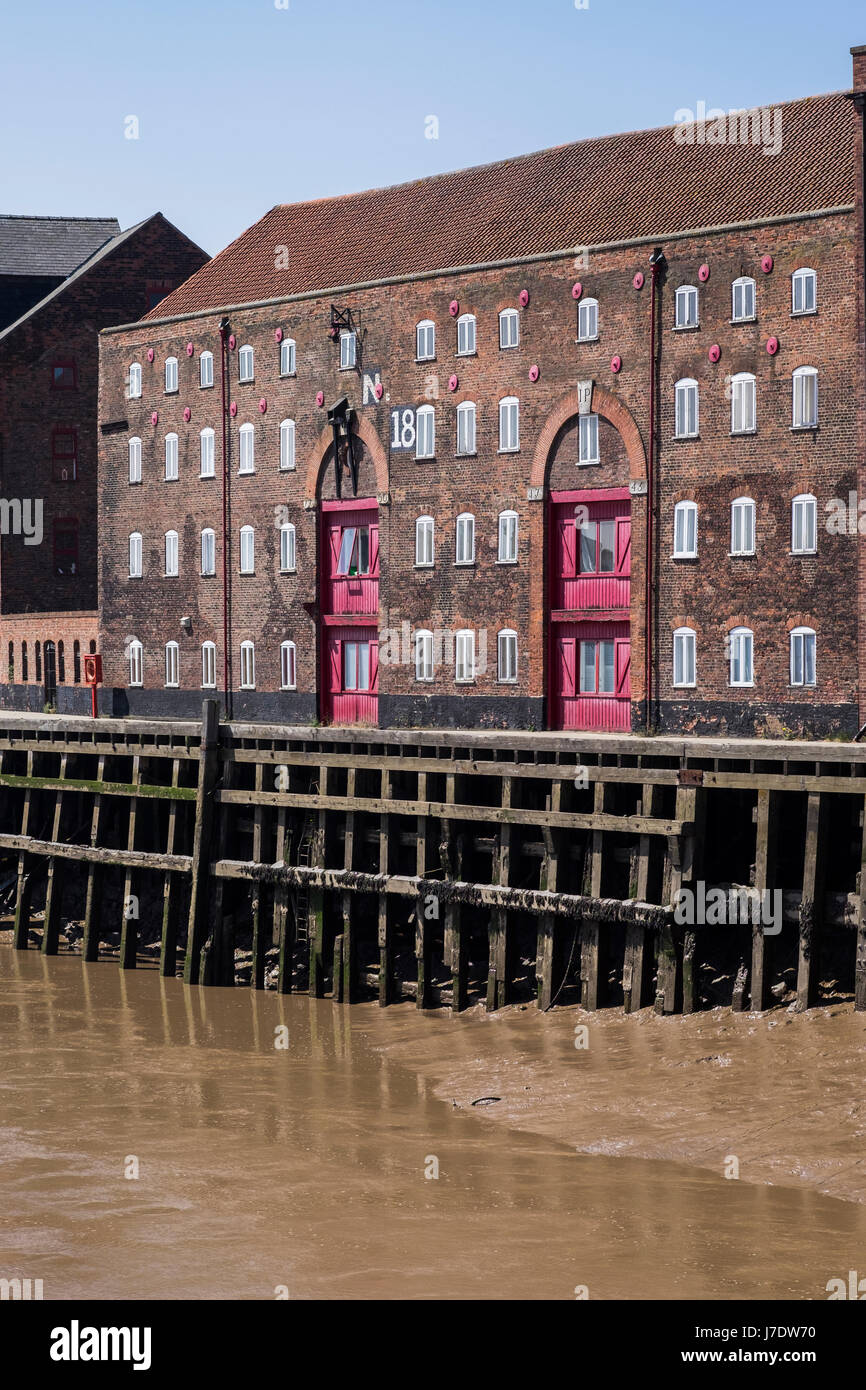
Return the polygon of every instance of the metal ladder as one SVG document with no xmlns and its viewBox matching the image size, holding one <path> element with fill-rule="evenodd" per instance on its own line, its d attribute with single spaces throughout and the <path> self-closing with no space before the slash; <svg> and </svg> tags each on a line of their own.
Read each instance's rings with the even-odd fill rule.
<svg viewBox="0 0 866 1390">
<path fill-rule="evenodd" d="M 295 919 L 295 939 L 297 943 L 307 942 L 309 935 L 309 882 L 303 881 L 293 895 L 293 907 Z M 297 850 L 297 866 L 302 867 L 311 867 L 312 842 L 317 826 L 317 812 L 307 812 Z"/>
</svg>

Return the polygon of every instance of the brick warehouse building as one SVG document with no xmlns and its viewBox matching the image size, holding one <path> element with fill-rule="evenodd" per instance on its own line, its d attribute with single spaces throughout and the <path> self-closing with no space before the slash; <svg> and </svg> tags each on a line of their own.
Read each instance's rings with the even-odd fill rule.
<svg viewBox="0 0 866 1390">
<path fill-rule="evenodd" d="M 202 266 L 208 257 L 159 213 L 122 232 L 114 219 L 0 217 L 0 476 L 2 483 L 0 558 L 0 649 L 7 663 L 0 698 L 5 707 L 81 711 L 89 709 L 90 697 L 82 682 L 83 655 L 97 648 L 97 449 L 98 329 L 146 311 Z"/>
<path fill-rule="evenodd" d="M 139 323 L 102 332 L 100 387 L 100 642 L 107 674 L 104 707 L 118 713 L 193 714 L 212 690 L 235 717 L 409 726 L 625 729 L 649 726 L 691 732 L 854 734 L 866 718 L 858 509 L 864 448 L 863 97 L 866 49 L 854 49 L 854 91 L 792 102 L 742 121 L 680 127 L 607 137 L 384 190 L 275 208 Z"/>
</svg>

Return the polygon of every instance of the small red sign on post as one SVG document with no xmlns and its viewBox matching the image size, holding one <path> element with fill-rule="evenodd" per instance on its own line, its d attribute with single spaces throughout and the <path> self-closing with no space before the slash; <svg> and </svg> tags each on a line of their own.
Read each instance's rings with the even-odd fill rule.
<svg viewBox="0 0 866 1390">
<path fill-rule="evenodd" d="M 97 719 L 97 688 L 103 681 L 102 659 L 100 654 L 90 654 L 84 655 L 84 681 L 91 688 L 92 702 L 92 717 Z"/>
</svg>

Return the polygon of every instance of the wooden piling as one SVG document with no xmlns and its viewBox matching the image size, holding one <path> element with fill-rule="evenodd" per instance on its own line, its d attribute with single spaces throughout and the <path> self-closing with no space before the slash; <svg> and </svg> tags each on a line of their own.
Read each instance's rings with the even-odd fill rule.
<svg viewBox="0 0 866 1390">
<path fill-rule="evenodd" d="M 378 899 L 378 932 L 379 966 L 378 1001 L 380 1006 L 385 1007 L 392 1001 L 393 993 L 392 931 L 389 917 L 389 903 L 386 893 L 380 893 Z M 389 873 L 389 816 L 383 813 L 379 819 L 379 874 Z M 384 802 L 392 799 L 392 776 L 390 768 L 383 766 L 381 776 L 381 797 Z"/>
<path fill-rule="evenodd" d="M 640 923 L 630 923 L 626 926 L 623 977 L 624 1012 L 629 1013 L 642 1009 L 649 1001 L 651 952 L 647 929 Z M 639 901 L 648 901 L 652 840 L 648 834 L 639 836 L 631 893 Z M 655 784 L 643 784 L 641 796 L 641 815 L 656 816 L 661 789 Z"/>
<path fill-rule="evenodd" d="M 163 909 L 161 930 L 160 973 L 163 977 L 175 978 L 177 969 L 178 909 L 180 886 L 176 875 L 166 871 L 163 880 Z M 172 800 L 169 805 L 166 841 L 166 852 L 172 855 L 175 851 L 179 805 L 178 801 Z M 180 761 L 174 758 L 172 766 L 172 788 L 178 788 L 180 776 Z"/>
<path fill-rule="evenodd" d="M 324 993 L 325 957 L 325 892 L 319 888 L 311 888 L 309 895 L 309 994 L 315 997 L 322 997 Z M 320 810 L 318 814 L 318 825 L 313 841 L 312 863 L 319 868 L 325 866 L 326 827 L 326 810 Z M 322 796 L 327 796 L 329 768 L 323 765 L 320 770 L 320 788 Z"/>
<path fill-rule="evenodd" d="M 265 885 L 259 880 L 255 880 L 252 887 L 250 903 L 251 921 L 251 947 L 252 955 L 250 985 L 253 990 L 264 990 L 265 984 L 266 952 L 269 944 L 263 900 L 266 894 Z M 263 862 L 264 805 L 258 804 L 254 807 L 253 826 L 253 861 Z M 259 762 L 255 764 L 254 777 L 256 792 L 264 791 L 264 764 Z"/>
<path fill-rule="evenodd" d="M 759 894 L 773 891 L 776 886 L 778 834 L 780 814 L 779 793 L 763 788 L 757 792 L 756 823 L 755 890 Z M 762 1011 L 768 1007 L 772 956 L 772 938 L 765 934 L 761 920 L 752 922 L 751 985 L 750 1006 L 753 1011 Z"/>
<path fill-rule="evenodd" d="M 415 902 L 415 953 L 417 965 L 416 984 L 416 1009 L 427 1009 L 430 1005 L 430 978 L 432 959 L 432 917 L 426 895 L 420 893 Z M 416 873 L 419 879 L 425 879 L 428 873 L 428 822 L 426 816 L 418 815 L 416 822 Z M 418 801 L 424 803 L 427 799 L 427 773 L 418 773 Z"/>
<path fill-rule="evenodd" d="M 855 1011 L 866 1011 L 866 799 L 864 799 L 861 812 L 862 821 L 861 834 L 861 859 L 858 900 L 858 917 L 855 964 Z"/>
<path fill-rule="evenodd" d="M 494 1011 L 506 1005 L 510 997 L 510 976 L 509 925 L 507 909 L 496 909 L 491 913 L 488 931 L 489 948 L 486 1011 Z M 508 886 L 510 873 L 511 827 L 507 822 L 500 825 L 495 855 L 493 880 L 504 886 Z M 501 804 L 503 808 L 511 808 L 513 783 L 511 778 L 503 778 Z"/>
<path fill-rule="evenodd" d="M 452 991 L 452 1012 L 458 1013 L 467 1007 L 467 949 L 462 920 L 462 911 L 460 903 L 449 899 L 446 903 L 444 917 L 444 945 L 446 965 L 450 971 Z M 460 878 L 462 869 L 462 845 L 460 835 L 453 830 L 451 818 L 441 822 L 440 857 L 445 878 L 453 881 Z M 456 774 L 448 772 L 446 776 L 446 805 L 453 806 L 457 800 Z"/>
<path fill-rule="evenodd" d="M 826 852 L 827 810 L 826 799 L 819 791 L 808 792 L 803 886 L 799 914 L 798 968 L 796 1009 L 802 1011 L 817 1004 L 818 994 L 820 943 Z"/>
<path fill-rule="evenodd" d="M 13 931 L 13 947 L 18 950 L 26 950 L 29 946 L 30 912 L 33 883 L 26 853 L 22 851 L 18 855 L 16 901 Z M 29 784 L 24 791 L 21 831 L 22 836 L 28 837 L 31 832 L 31 802 L 32 790 Z M 27 778 L 32 780 L 34 769 L 34 751 L 27 751 Z"/>
<path fill-rule="evenodd" d="M 357 997 L 356 934 L 354 919 L 354 894 L 345 891 L 342 895 L 342 932 L 341 969 L 342 977 L 339 997 L 347 1003 L 354 1003 Z M 345 817 L 344 856 L 344 868 L 348 871 L 354 870 L 355 836 L 355 811 L 349 808 Z M 351 766 L 347 771 L 347 803 L 354 802 L 356 790 L 356 770 Z"/>
<path fill-rule="evenodd" d="M 585 918 L 580 927 L 580 961 L 581 1005 L 585 1010 L 594 1011 L 600 1007 L 604 997 L 604 977 L 602 961 L 606 954 L 599 921 Z M 590 852 L 589 891 L 593 897 L 601 897 L 604 842 L 604 833 L 600 828 L 591 831 Z M 605 811 L 608 784 L 600 780 L 594 783 L 594 815 L 601 816 Z"/>
<path fill-rule="evenodd" d="M 206 938 L 211 838 L 213 820 L 214 794 L 219 758 L 219 728 L 217 703 L 212 700 L 204 700 L 203 705 L 196 811 L 190 879 L 191 883 L 186 956 L 184 966 L 184 979 L 187 984 L 200 984 L 200 959 L 202 947 Z"/>
<path fill-rule="evenodd" d="M 58 953 L 62 888 L 63 866 L 58 857 L 50 856 L 48 865 L 43 928 L 42 953 L 46 955 L 54 955 Z M 59 842 L 62 817 L 63 791 L 58 789 L 55 794 L 55 802 L 51 840 L 55 843 Z M 60 781 L 65 780 L 68 761 L 68 753 L 62 753 L 61 758 Z"/>
<path fill-rule="evenodd" d="M 553 973 L 555 954 L 557 919 L 553 913 L 544 913 L 539 918 L 537 938 L 536 973 L 537 1000 L 539 1010 L 546 1011 L 551 1007 L 553 998 Z M 550 826 L 542 826 L 544 849 L 539 882 L 541 889 L 553 893 L 557 892 L 558 862 L 558 833 Z M 558 815 L 561 809 L 562 782 L 558 778 L 551 781 L 551 788 L 547 804 L 553 814 Z"/>
</svg>

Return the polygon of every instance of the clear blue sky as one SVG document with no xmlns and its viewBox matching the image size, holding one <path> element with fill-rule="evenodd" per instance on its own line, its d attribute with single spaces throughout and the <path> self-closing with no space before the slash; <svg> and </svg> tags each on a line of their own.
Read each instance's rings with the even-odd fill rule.
<svg viewBox="0 0 866 1390">
<path fill-rule="evenodd" d="M 866 42 L 866 8 L 853 0 L 727 0 L 726 5 L 669 0 L 591 0 L 584 11 L 568 0 L 288 0 L 288 10 L 266 0 L 10 0 L 4 8 L 0 79 L 0 212 L 64 215 L 116 215 L 125 227 L 158 209 L 213 254 L 273 205 L 387 184 L 599 134 L 671 123 L 679 108 L 752 106 L 851 87 L 850 46 Z M 439 117 L 439 139 L 425 139 L 425 116 Z M 124 119 L 138 117 L 139 139 L 124 138 Z"/>
</svg>

